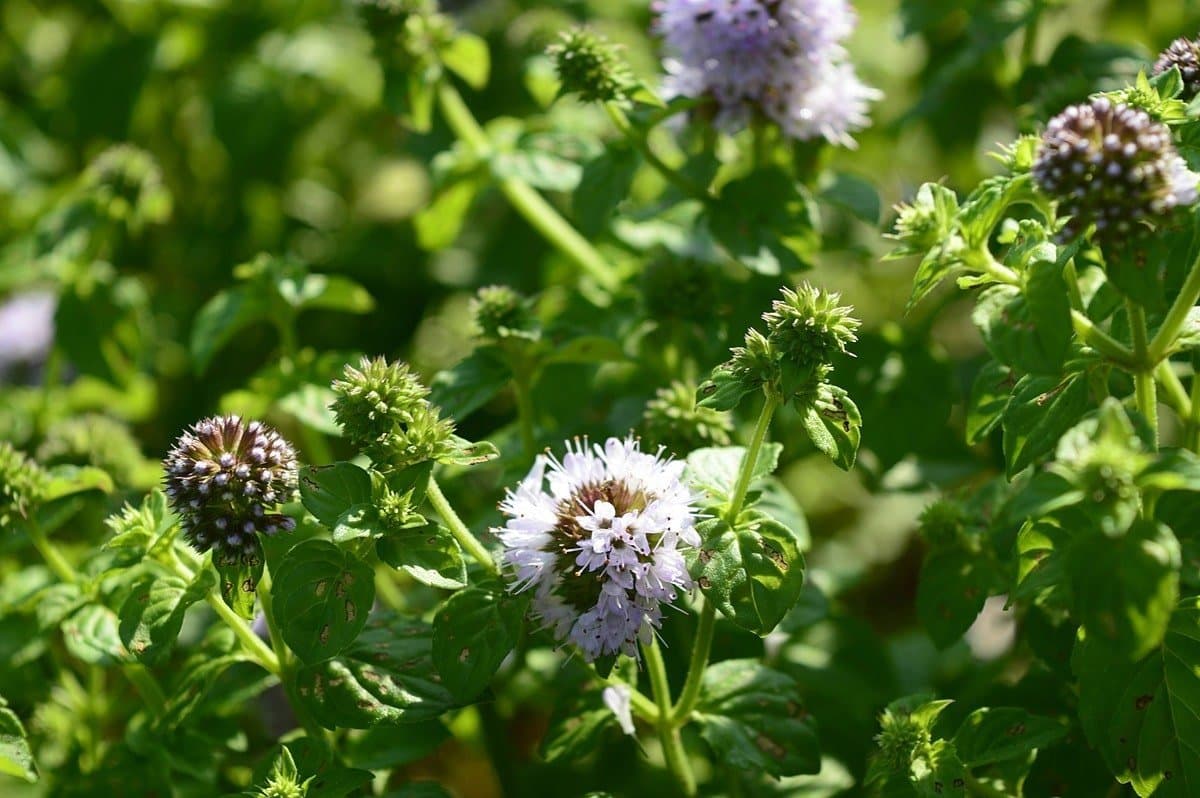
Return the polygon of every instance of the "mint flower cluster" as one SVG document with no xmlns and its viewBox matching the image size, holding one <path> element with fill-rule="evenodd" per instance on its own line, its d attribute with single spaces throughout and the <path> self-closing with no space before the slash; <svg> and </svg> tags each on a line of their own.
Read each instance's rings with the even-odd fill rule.
<svg viewBox="0 0 1200 798">
<path fill-rule="evenodd" d="M 684 560 L 684 550 L 700 546 L 692 494 L 682 481 L 684 462 L 641 451 L 636 439 L 610 438 L 602 445 L 572 440 L 561 460 L 549 454 L 539 455 L 527 476 L 499 505 L 508 520 L 504 527 L 493 530 L 505 546 L 504 561 L 512 570 L 512 584 L 516 591 L 532 590 L 532 611 L 559 641 L 576 645 L 588 661 L 621 653 L 637 657 L 637 642 L 647 642 L 662 620 L 662 604 L 670 604 L 693 584 Z"/>
<path fill-rule="evenodd" d="M 655 29 L 666 46 L 664 93 L 669 97 L 686 97 L 711 101 L 715 106 L 715 125 L 728 132 L 740 131 L 761 115 L 776 123 L 787 136 L 801 140 L 823 139 L 845 146 L 853 146 L 852 133 L 869 125 L 868 104 L 881 95 L 860 81 L 843 45 L 857 24 L 853 8 L 842 0 L 659 0 L 651 6 L 656 14 Z"/>
<path fill-rule="evenodd" d="M 1097 241 L 1114 241 L 1133 231 L 1135 226 L 1163 219 L 1177 207 L 1195 203 L 1199 176 L 1190 171 L 1174 147 L 1169 129 L 1142 110 L 1099 97 L 1087 103 L 1071 106 L 1048 122 L 1031 173 L 1042 192 L 1058 202 L 1059 217 L 1067 217 L 1059 236 L 1065 240 L 1076 238 L 1093 225 Z"/>
<path fill-rule="evenodd" d="M 235 415 L 207 418 L 198 422 L 180 436 L 164 460 L 166 494 L 179 517 L 185 537 L 200 553 L 213 549 L 217 556 L 249 555 L 256 551 L 258 534 L 270 535 L 295 529 L 294 520 L 277 512 L 278 505 L 292 500 L 298 489 L 298 470 L 296 454 L 292 446 L 272 428 L 258 421 L 246 421 Z"/>
</svg>

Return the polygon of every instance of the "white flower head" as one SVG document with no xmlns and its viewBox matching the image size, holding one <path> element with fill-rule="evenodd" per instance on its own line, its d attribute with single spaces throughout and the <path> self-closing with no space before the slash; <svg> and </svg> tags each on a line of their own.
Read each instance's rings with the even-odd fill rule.
<svg viewBox="0 0 1200 798">
<path fill-rule="evenodd" d="M 57 297 L 51 292 L 40 289 L 14 295 L 0 304 L 0 376 L 17 364 L 39 365 L 46 359 L 53 344 L 55 329 L 54 317 L 57 305 Z"/>
<path fill-rule="evenodd" d="M 602 693 L 602 699 L 607 708 L 614 714 L 623 732 L 627 735 L 634 735 L 636 730 L 633 721 L 631 703 L 631 689 L 624 684 L 605 687 Z"/>
<path fill-rule="evenodd" d="M 791 138 L 806 140 L 822 137 L 838 145 L 853 146 L 851 133 L 868 125 L 867 104 L 881 95 L 859 81 L 842 44 L 857 24 L 854 11 L 846 0 L 657 0 L 652 6 L 656 14 L 655 29 L 666 45 L 664 92 L 670 97 L 710 98 L 717 105 L 716 126 L 731 133 L 745 127 L 756 112 L 767 115 Z"/>
<path fill-rule="evenodd" d="M 662 607 L 693 587 L 682 552 L 699 544 L 692 494 L 681 480 L 685 463 L 642 452 L 638 440 L 610 438 L 601 446 L 578 440 L 568 443 L 563 459 L 541 454 L 524 480 L 506 496 L 499 509 L 509 518 L 504 527 L 494 530 L 505 547 L 504 563 L 512 569 L 513 590 L 533 590 L 532 611 L 560 641 L 577 645 L 587 660 L 623 653 L 636 657 L 638 641 L 647 639 L 661 623 Z"/>
</svg>

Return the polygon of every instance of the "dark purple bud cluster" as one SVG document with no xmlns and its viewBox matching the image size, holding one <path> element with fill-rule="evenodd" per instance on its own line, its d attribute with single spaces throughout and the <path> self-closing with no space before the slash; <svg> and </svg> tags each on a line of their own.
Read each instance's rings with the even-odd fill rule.
<svg viewBox="0 0 1200 798">
<path fill-rule="evenodd" d="M 1183 83 L 1183 89 L 1179 99 L 1189 101 L 1200 93 L 1200 42 L 1180 37 L 1174 41 L 1160 54 L 1153 67 L 1153 74 L 1157 76 L 1176 66 L 1179 70 Z"/>
<path fill-rule="evenodd" d="M 274 430 L 258 421 L 246 421 L 235 415 L 203 419 L 180 436 L 164 461 L 167 495 L 180 518 L 184 533 L 191 545 L 201 552 L 216 548 L 218 554 L 252 553 L 256 547 L 258 534 L 272 535 L 295 528 L 294 520 L 276 512 L 279 504 L 294 499 L 298 484 L 297 458 L 293 447 Z"/>
<path fill-rule="evenodd" d="M 1141 110 L 1100 97 L 1083 104 L 1070 106 L 1048 123 L 1031 172 L 1039 188 L 1058 203 L 1059 216 L 1070 217 L 1060 234 L 1065 241 L 1078 236 L 1094 223 L 1098 240 L 1115 240 L 1133 230 L 1134 225 L 1167 216 L 1175 207 L 1195 202 L 1197 179 L 1176 152 L 1168 128 Z"/>
</svg>

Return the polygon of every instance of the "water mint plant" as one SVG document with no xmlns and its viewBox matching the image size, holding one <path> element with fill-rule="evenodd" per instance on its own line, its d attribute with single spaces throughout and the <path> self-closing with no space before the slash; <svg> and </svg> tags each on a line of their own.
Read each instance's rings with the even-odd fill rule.
<svg viewBox="0 0 1200 798">
<path fill-rule="evenodd" d="M 0 181 L 0 796 L 347 798 L 594 796 L 877 798 L 1190 798 L 1198 790 L 1200 432 L 1200 134 L 1194 18 L 1166 2 L 1143 14 L 1092 0 L 879 4 L 824 0 L 643 0 L 597 3 L 316 0 L 303 4 L 15 3 L 2 14 Z"/>
</svg>

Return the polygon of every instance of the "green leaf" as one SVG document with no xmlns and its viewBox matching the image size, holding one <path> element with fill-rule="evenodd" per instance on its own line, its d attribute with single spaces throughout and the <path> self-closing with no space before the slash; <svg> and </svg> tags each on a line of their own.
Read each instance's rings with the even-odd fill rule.
<svg viewBox="0 0 1200 798">
<path fill-rule="evenodd" d="M 376 550 L 381 560 L 392 567 L 401 569 L 422 583 L 440 589 L 457 590 L 467 586 L 467 571 L 461 548 L 451 535 L 434 522 L 424 527 L 402 535 L 386 536 L 377 541 Z"/>
<path fill-rule="evenodd" d="M 932 552 L 922 566 L 917 596 L 917 613 L 924 627 L 939 648 L 944 648 L 958 641 L 979 614 L 994 583 L 987 562 L 980 554 L 956 548 Z"/>
<path fill-rule="evenodd" d="M 563 363 L 572 363 L 595 364 L 625 361 L 626 356 L 618 342 L 602 336 L 581 336 L 572 339 L 559 346 L 542 361 L 546 364 Z"/>
<path fill-rule="evenodd" d="M 114 490 L 114 483 L 108 473 L 99 468 L 87 466 L 60 465 L 49 470 L 49 479 L 40 500 L 46 504 L 73 495 L 93 490 L 110 493 Z"/>
<path fill-rule="evenodd" d="M 733 258 L 751 270 L 766 275 L 777 275 L 807 268 L 806 258 L 816 249 L 815 210 L 799 184 L 781 170 L 770 169 L 757 171 L 746 177 L 730 182 L 724 186 L 718 199 L 709 205 L 706 211 L 708 226 L 714 237 Z"/>
<path fill-rule="evenodd" d="M 991 286 L 980 295 L 972 317 L 992 355 L 1000 362 L 1019 371 L 1031 374 L 1052 375 L 1060 373 L 1072 339 L 1068 300 L 1065 286 L 1054 262 L 1038 260 L 1027 277 L 1025 292 L 1011 285 Z"/>
<path fill-rule="evenodd" d="M 351 462 L 339 462 L 325 466 L 306 466 L 302 468 L 300 479 L 300 495 L 305 508 L 327 528 L 334 529 L 347 511 L 358 506 L 370 506 L 372 502 L 372 485 L 370 473 Z"/>
<path fill-rule="evenodd" d="M 444 685 L 458 698 L 465 700 L 473 698 L 484 690 L 504 659 L 516 644 L 522 625 L 525 601 L 479 588 L 470 588 L 452 595 L 438 611 L 434 619 L 433 660 Z"/>
<path fill-rule="evenodd" d="M 441 372 L 432 380 L 430 401 L 442 409 L 446 415 L 460 421 L 484 405 L 507 386 L 512 374 L 501 353 L 494 347 L 481 347 L 450 369 Z"/>
<path fill-rule="evenodd" d="M 727 502 L 733 492 L 741 466 L 746 454 L 746 448 L 740 446 L 710 447 L 695 450 L 688 455 L 683 480 L 693 488 L 723 502 Z M 781 443 L 767 442 L 760 449 L 751 474 L 751 486 L 774 471 L 777 466 L 783 448 Z"/>
<path fill-rule="evenodd" d="M 1200 673 L 1193 664 L 1200 660 L 1200 598 L 1187 598 L 1175 609 L 1161 647 L 1140 662 L 1133 662 L 1106 644 L 1099 645 L 1087 634 L 1079 640 L 1071 664 L 1079 679 L 1079 715 L 1088 739 L 1100 750 L 1114 775 L 1123 783 L 1131 783 L 1139 796 L 1161 798 L 1191 798 L 1200 784 L 1200 751 L 1194 743 L 1200 733 Z"/>
<path fill-rule="evenodd" d="M 377 726 L 346 740 L 343 750 L 348 766 L 370 770 L 390 770 L 424 759 L 451 737 L 450 730 L 439 720 L 430 720 L 401 726 Z"/>
<path fill-rule="evenodd" d="M 572 208 L 581 233 L 588 236 L 594 236 L 604 231 L 620 203 L 628 197 L 639 161 L 632 148 L 625 146 L 610 146 L 600 155 L 584 164 L 580 180 L 572 196 Z"/>
<path fill-rule="evenodd" d="M 276 286 L 280 295 L 287 304 L 297 310 L 308 309 L 330 310 L 356 314 L 368 313 L 374 309 L 375 304 L 370 294 L 362 285 L 347 277 L 340 275 L 312 274 L 304 274 L 296 278 L 288 277 L 279 281 Z"/>
<path fill-rule="evenodd" d="M 700 385 L 697 391 L 697 407 L 708 408 L 719 411 L 728 411 L 733 410 L 744 396 L 754 390 L 753 386 L 747 386 L 746 381 L 739 378 L 729 369 L 722 366 L 714 369 L 711 374 L 711 378 Z"/>
<path fill-rule="evenodd" d="M 34 783 L 39 779 L 32 751 L 29 745 L 24 728 L 17 715 L 8 708 L 7 701 L 0 695 L 0 773 Z"/>
<path fill-rule="evenodd" d="M 468 466 L 482 463 L 497 459 L 500 455 L 498 448 L 489 441 L 480 441 L 474 442 L 468 441 L 458 436 L 452 436 L 449 442 L 451 444 L 449 449 L 437 458 L 438 463 Z"/>
<path fill-rule="evenodd" d="M 358 639 L 339 657 L 319 664 L 300 667 L 296 676 L 299 695 L 319 723 L 328 728 L 369 728 L 380 724 L 413 723 L 434 719 L 455 705 L 454 699 L 441 683 L 431 659 L 432 632 L 424 622 L 385 615 L 371 621 Z"/>
<path fill-rule="evenodd" d="M 86 605 L 63 622 L 61 630 L 68 651 L 73 657 L 92 665 L 108 666 L 133 661 L 121 640 L 117 615 L 107 607 L 95 603 Z"/>
<path fill-rule="evenodd" d="M 275 572 L 272 590 L 276 612 L 283 638 L 302 661 L 309 664 L 323 661 L 337 655 L 351 645 L 363 629 L 375 598 L 374 573 L 370 567 L 350 553 L 327 541 L 307 540 L 290 549 Z"/>
<path fill-rule="evenodd" d="M 548 191 L 569 192 L 574 191 L 578 186 L 582 177 L 582 168 L 575 162 L 548 150 L 531 147 L 509 151 L 502 151 L 495 154 L 490 162 L 492 173 L 500 180 L 517 180 L 530 186 Z"/>
<path fill-rule="evenodd" d="M 426 251 L 436 252 L 451 246 L 457 239 L 465 222 L 469 210 L 485 181 L 476 175 L 468 175 L 453 180 L 439 189 L 431 202 L 414 217 L 413 221 L 419 246 Z"/>
<path fill-rule="evenodd" d="M 192 324 L 190 349 L 194 368 L 197 373 L 203 373 L 208 367 L 214 355 L 221 349 L 240 331 L 252 324 L 269 317 L 270 309 L 268 299 L 256 285 L 239 285 L 216 294 L 198 312 Z"/>
<path fill-rule="evenodd" d="M 710 518 L 696 527 L 704 543 L 698 554 L 699 585 L 707 597 L 727 617 L 739 626 L 760 635 L 768 635 L 797 602 L 804 582 L 804 560 L 796 534 L 779 522 L 751 511 L 739 519 L 737 528 L 732 530 L 722 518 Z"/>
<path fill-rule="evenodd" d="M 867 224 L 874 226 L 879 224 L 881 212 L 881 202 L 878 194 L 873 185 L 867 180 L 854 174 L 839 172 L 833 175 L 831 182 L 819 191 L 819 198 L 829 203 L 842 207 Z"/>
<path fill-rule="evenodd" d="M 858 409 L 845 390 L 834 385 L 822 384 L 815 398 L 800 406 L 801 421 L 810 439 L 817 448 L 831 458 L 836 465 L 844 470 L 850 470 L 854 464 L 861 438 L 862 417 Z"/>
<path fill-rule="evenodd" d="M 738 769 L 761 771 L 776 777 L 818 773 L 821 760 L 816 733 L 803 706 L 798 685 L 792 677 L 767 667 L 754 660 L 743 659 L 720 662 L 705 669 L 697 711 L 701 734 L 721 760 Z"/>
<path fill-rule="evenodd" d="M 1010 369 L 997 361 L 989 361 L 980 370 L 975 379 L 971 391 L 966 422 L 966 441 L 973 445 L 982 443 L 1000 423 L 1005 409 L 1009 403 L 1016 380 Z"/>
<path fill-rule="evenodd" d="M 963 721 L 953 740 L 959 758 L 966 767 L 973 768 L 1013 759 L 1022 758 L 1063 738 L 1068 730 L 1060 721 L 1049 718 L 1030 714 L 1023 709 L 1002 707 L 977 709 Z"/>
<path fill-rule="evenodd" d="M 468 85 L 477 90 L 483 89 L 487 85 L 490 69 L 490 54 L 486 41 L 477 35 L 468 32 L 457 31 L 447 44 L 440 49 L 438 55 L 445 66 L 465 81 Z"/>
<path fill-rule="evenodd" d="M 121 642 L 139 659 L 148 663 L 160 662 L 171 650 L 179 635 L 185 614 L 189 607 L 202 600 L 216 585 L 215 573 L 202 568 L 190 584 L 173 575 L 148 575 L 137 582 L 123 604 L 119 613 Z"/>
<path fill-rule="evenodd" d="M 258 585 L 262 578 L 265 566 L 265 560 L 260 540 L 256 537 L 253 542 L 252 551 L 248 553 L 230 553 L 218 554 L 214 552 L 213 563 L 218 575 L 220 592 L 224 603 L 246 620 L 253 620 Z"/>
<path fill-rule="evenodd" d="M 1124 536 L 1113 538 L 1095 533 L 1077 535 L 1066 553 L 1066 569 L 1070 577 L 1077 615 L 1087 632 L 1092 645 L 1107 645 L 1130 660 L 1140 659 L 1160 645 L 1179 597 L 1180 546 L 1170 528 L 1154 522 L 1139 519 Z"/>
<path fill-rule="evenodd" d="M 570 762 L 584 758 L 597 750 L 609 730 L 617 726 L 616 716 L 603 702 L 601 688 L 584 689 L 578 700 L 560 703 L 542 739 L 540 751 L 545 762 Z"/>
<path fill-rule="evenodd" d="M 1081 374 L 1073 374 L 1064 379 L 1027 375 L 1018 381 L 1003 418 L 1004 449 L 1008 476 L 1012 477 L 1055 449 L 1060 437 L 1077 422 L 1087 409 L 1089 397 L 1087 381 Z"/>
</svg>

